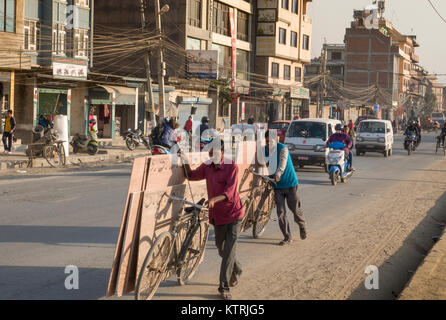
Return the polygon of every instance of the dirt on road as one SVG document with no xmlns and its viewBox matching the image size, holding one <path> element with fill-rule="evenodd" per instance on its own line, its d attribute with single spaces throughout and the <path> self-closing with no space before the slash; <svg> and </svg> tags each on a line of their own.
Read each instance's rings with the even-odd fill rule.
<svg viewBox="0 0 446 320">
<path fill-rule="evenodd" d="M 289 246 L 280 249 L 282 252 L 279 258 L 267 259 L 253 267 L 247 269 L 245 274 L 249 274 L 249 278 L 243 279 L 233 293 L 235 299 L 395 299 L 403 289 L 434 243 L 432 237 L 441 234 L 440 221 L 446 221 L 446 172 L 443 160 L 424 169 L 400 178 L 380 196 L 371 194 L 359 196 L 355 210 L 351 210 L 341 219 L 334 224 L 315 233 L 309 232 L 309 237 L 306 241 L 296 240 Z M 365 270 L 370 264 L 379 267 L 379 290 L 366 290 L 364 283 L 367 276 Z"/>
</svg>

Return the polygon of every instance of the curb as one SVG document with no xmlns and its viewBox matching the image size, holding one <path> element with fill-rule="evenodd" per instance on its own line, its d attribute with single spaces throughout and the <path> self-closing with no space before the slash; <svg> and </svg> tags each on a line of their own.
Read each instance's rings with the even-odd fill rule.
<svg viewBox="0 0 446 320">
<path fill-rule="evenodd" d="M 440 238 L 428 254 L 400 295 L 399 300 L 446 300 L 446 232 L 443 230 L 442 236 Z"/>
</svg>

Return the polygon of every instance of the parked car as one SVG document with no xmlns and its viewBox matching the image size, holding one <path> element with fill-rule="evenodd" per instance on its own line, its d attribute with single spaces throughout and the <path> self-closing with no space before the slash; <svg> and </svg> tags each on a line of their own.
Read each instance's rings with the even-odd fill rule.
<svg viewBox="0 0 446 320">
<path fill-rule="evenodd" d="M 285 136 L 286 132 L 288 129 L 291 122 L 292 121 L 282 120 L 280 121 L 275 121 L 271 124 L 269 125 L 268 129 L 273 129 L 277 130 L 277 133 L 279 138 L 279 142 L 282 142 L 282 144 L 285 140 Z"/>
</svg>

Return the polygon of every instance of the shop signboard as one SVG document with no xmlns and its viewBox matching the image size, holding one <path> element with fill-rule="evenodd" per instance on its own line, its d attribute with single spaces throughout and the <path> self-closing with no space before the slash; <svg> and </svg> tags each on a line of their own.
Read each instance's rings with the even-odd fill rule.
<svg viewBox="0 0 446 320">
<path fill-rule="evenodd" d="M 296 88 L 291 88 L 290 91 L 290 98 L 301 99 L 309 99 L 310 97 L 310 93 L 309 89 L 300 87 Z"/>
<path fill-rule="evenodd" d="M 188 75 L 194 77 L 202 79 L 218 79 L 218 58 L 219 54 L 217 50 L 187 50 L 187 69 Z"/>
<path fill-rule="evenodd" d="M 88 69 L 88 65 L 86 60 L 79 59 L 75 59 L 53 58 L 53 77 L 57 79 L 66 79 L 83 80 L 87 80 Z"/>
</svg>

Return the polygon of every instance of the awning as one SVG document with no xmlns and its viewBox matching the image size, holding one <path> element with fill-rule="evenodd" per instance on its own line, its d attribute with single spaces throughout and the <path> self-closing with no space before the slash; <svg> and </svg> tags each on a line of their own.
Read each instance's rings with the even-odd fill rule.
<svg viewBox="0 0 446 320">
<path fill-rule="evenodd" d="M 136 105 L 136 89 L 127 87 L 120 86 L 98 85 L 100 87 L 104 88 L 107 92 L 111 94 L 115 93 L 115 104 L 118 105 Z"/>
</svg>

